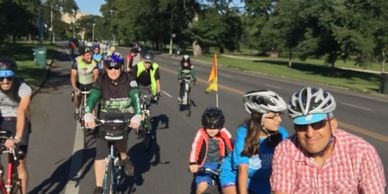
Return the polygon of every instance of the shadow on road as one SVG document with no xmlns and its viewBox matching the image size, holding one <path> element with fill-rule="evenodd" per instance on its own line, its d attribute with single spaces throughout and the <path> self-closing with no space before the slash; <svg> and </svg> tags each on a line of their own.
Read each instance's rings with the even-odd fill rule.
<svg viewBox="0 0 388 194">
<path fill-rule="evenodd" d="M 157 132 L 156 134 L 157 129 L 169 129 L 169 118 L 165 114 L 161 114 L 151 118 L 152 132 L 153 141 L 150 150 L 146 151 L 142 142 L 141 141 L 130 148 L 128 154 L 135 168 L 134 176 L 128 178 L 123 181 L 118 189 L 119 193 L 131 193 L 136 191 L 136 186 L 142 186 L 144 181 L 143 176 L 145 172 L 149 171 L 152 166 L 156 166 L 160 164 L 169 164 L 171 161 L 161 161 L 160 152 L 160 148 L 157 142 Z"/>
<path fill-rule="evenodd" d="M 70 181 L 75 181 L 75 186 L 79 186 L 80 180 L 88 173 L 90 169 L 93 165 L 95 153 L 95 148 L 90 148 L 88 149 L 83 149 L 76 152 L 69 158 L 59 166 L 57 168 L 50 177 L 45 180 L 31 191 L 27 193 L 32 194 L 42 194 L 61 193 L 70 179 Z M 72 165 L 80 167 L 77 169 L 70 169 L 70 167 L 74 161 L 80 162 L 81 165 Z"/>
</svg>

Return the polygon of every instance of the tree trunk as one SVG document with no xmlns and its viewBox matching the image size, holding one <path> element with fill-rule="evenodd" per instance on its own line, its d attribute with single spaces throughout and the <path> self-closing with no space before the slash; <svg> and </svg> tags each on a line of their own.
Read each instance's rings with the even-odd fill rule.
<svg viewBox="0 0 388 194">
<path fill-rule="evenodd" d="M 381 70 L 382 75 L 385 71 L 384 69 L 386 57 L 384 49 L 381 50 L 382 54 L 382 57 Z"/>
<path fill-rule="evenodd" d="M 289 47 L 288 60 L 288 67 L 292 68 L 290 67 L 292 67 L 292 51 L 291 47 Z"/>
</svg>

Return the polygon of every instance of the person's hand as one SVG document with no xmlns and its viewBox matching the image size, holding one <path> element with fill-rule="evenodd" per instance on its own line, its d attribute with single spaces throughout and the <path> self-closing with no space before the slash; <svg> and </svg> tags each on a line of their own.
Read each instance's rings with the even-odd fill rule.
<svg viewBox="0 0 388 194">
<path fill-rule="evenodd" d="M 4 142 L 6 143 L 4 144 L 7 149 L 8 149 L 12 148 L 15 143 L 12 139 L 8 139 Z"/>
<path fill-rule="evenodd" d="M 196 164 L 192 164 L 194 165 L 190 165 L 189 168 L 191 173 L 197 173 L 198 171 L 198 165 Z"/>
<path fill-rule="evenodd" d="M 180 84 L 184 81 L 181 79 L 178 80 L 179 84 Z"/>
<path fill-rule="evenodd" d="M 95 118 L 93 114 L 91 113 L 86 113 L 83 118 L 85 123 L 85 127 L 90 129 L 94 129 L 96 127 Z"/>
<path fill-rule="evenodd" d="M 161 94 L 160 92 L 157 92 L 155 96 L 153 98 L 154 101 L 158 102 L 159 98 L 160 98 Z"/>
<path fill-rule="evenodd" d="M 134 115 L 131 119 L 129 127 L 133 129 L 138 129 L 140 125 L 141 119 L 141 115 L 139 114 L 135 115 Z"/>
<path fill-rule="evenodd" d="M 73 91 L 76 96 L 80 95 L 81 91 L 77 88 L 74 88 Z"/>
</svg>

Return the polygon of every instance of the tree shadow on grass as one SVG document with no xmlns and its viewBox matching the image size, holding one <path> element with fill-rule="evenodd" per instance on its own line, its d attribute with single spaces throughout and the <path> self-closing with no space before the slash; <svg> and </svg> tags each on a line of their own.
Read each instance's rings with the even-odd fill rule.
<svg viewBox="0 0 388 194">
<path fill-rule="evenodd" d="M 331 67 L 324 65 L 315 65 L 306 63 L 294 62 L 291 68 L 307 74 L 318 75 L 331 78 L 341 78 L 349 80 L 358 79 L 370 82 L 375 82 L 377 83 L 380 79 L 380 75 L 377 75 L 372 73 L 350 70 L 335 68 L 332 71 Z M 260 63 L 267 63 L 275 65 L 284 66 L 288 66 L 288 61 L 265 60 L 256 60 L 253 62 Z M 373 88 L 368 88 L 368 89 L 373 91 L 377 91 L 379 89 Z"/>
</svg>

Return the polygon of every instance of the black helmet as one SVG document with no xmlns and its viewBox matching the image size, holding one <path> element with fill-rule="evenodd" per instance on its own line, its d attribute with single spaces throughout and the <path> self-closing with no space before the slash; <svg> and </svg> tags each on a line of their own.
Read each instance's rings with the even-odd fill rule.
<svg viewBox="0 0 388 194">
<path fill-rule="evenodd" d="M 17 70 L 17 66 L 15 61 L 13 59 L 5 57 L 1 57 L 3 58 L 0 58 L 0 70 L 8 70 L 15 71 Z"/>
<path fill-rule="evenodd" d="M 145 55 L 144 53 L 144 57 L 143 55 L 144 62 L 148 62 L 152 63 L 154 58 L 153 54 L 149 52 L 148 51 Z"/>
<path fill-rule="evenodd" d="M 219 109 L 215 107 L 209 107 L 203 112 L 202 117 L 202 124 L 205 129 L 218 129 L 223 128 L 224 122 L 225 122 L 225 118 L 223 113 L 222 110 Z"/>
<path fill-rule="evenodd" d="M 82 55 L 86 54 L 87 53 L 92 53 L 92 50 L 88 47 L 82 46 L 80 47 L 79 48 L 79 54 Z"/>
</svg>

